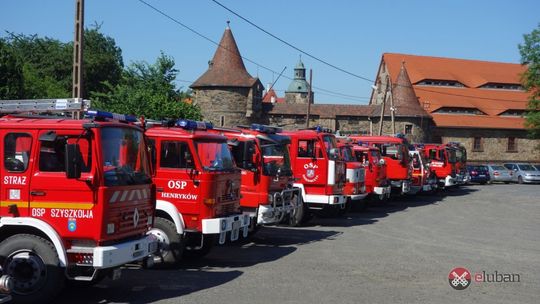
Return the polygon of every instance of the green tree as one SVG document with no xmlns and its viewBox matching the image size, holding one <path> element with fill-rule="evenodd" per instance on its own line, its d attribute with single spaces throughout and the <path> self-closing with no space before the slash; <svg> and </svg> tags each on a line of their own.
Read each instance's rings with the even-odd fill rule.
<svg viewBox="0 0 540 304">
<path fill-rule="evenodd" d="M 14 53 L 10 45 L 7 44 L 4 40 L 0 38 L 0 99 L 19 99 L 23 96 L 24 86 L 24 82 L 22 65 L 18 58 Z"/>
<path fill-rule="evenodd" d="M 62 98 L 71 97 L 72 85 L 73 42 L 66 43 L 47 37 L 41 38 L 35 35 L 28 35 L 8 33 L 8 37 L 4 40 L 12 50 L 14 56 L 9 58 L 13 63 L 20 62 L 22 66 L 23 82 L 23 95 L 19 98 Z M 91 29 L 86 29 L 84 35 L 84 67 L 83 74 L 84 84 L 83 97 L 88 98 L 92 92 L 106 93 L 110 85 L 117 85 L 122 77 L 123 65 L 122 52 L 113 39 L 98 31 L 100 26 L 96 25 Z"/>
<path fill-rule="evenodd" d="M 530 94 L 530 98 L 528 104 L 528 111 L 526 115 L 526 124 L 532 137 L 537 139 L 540 138 L 540 25 L 529 34 L 524 34 L 524 43 L 518 45 L 521 56 L 521 63 L 527 66 L 527 71 L 522 76 L 522 83 L 525 88 Z"/>
<path fill-rule="evenodd" d="M 181 118 L 201 119 L 200 108 L 183 101 L 190 96 L 188 92 L 183 92 L 176 88 L 175 81 L 178 70 L 174 68 L 175 63 L 172 58 L 162 53 L 153 65 L 145 62 L 135 62 L 126 68 L 119 84 L 115 86 L 108 84 L 109 93 L 95 93 L 92 95 L 93 105 L 92 107 L 114 112 L 131 114 L 139 116 L 141 115 L 151 119 L 176 118 L 183 117 Z"/>
</svg>

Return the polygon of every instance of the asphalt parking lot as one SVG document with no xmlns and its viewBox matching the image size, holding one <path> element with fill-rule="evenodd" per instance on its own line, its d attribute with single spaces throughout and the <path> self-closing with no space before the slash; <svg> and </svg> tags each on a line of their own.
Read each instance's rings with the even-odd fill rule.
<svg viewBox="0 0 540 304">
<path fill-rule="evenodd" d="M 370 208 L 367 212 L 352 213 L 342 218 L 321 219 L 316 218 L 305 227 L 298 228 L 276 227 L 263 227 L 252 241 L 215 248 L 205 259 L 186 265 L 178 270 L 156 270 L 124 269 L 121 280 L 113 281 L 107 279 L 94 287 L 66 289 L 56 303 L 361 303 L 536 303 L 540 295 L 540 185 L 502 185 L 466 186 L 437 195 L 408 197 Z M 448 274 L 456 267 L 463 267 L 474 273 L 519 275 L 519 282 L 472 282 L 465 290 L 455 290 L 449 285 Z"/>
</svg>

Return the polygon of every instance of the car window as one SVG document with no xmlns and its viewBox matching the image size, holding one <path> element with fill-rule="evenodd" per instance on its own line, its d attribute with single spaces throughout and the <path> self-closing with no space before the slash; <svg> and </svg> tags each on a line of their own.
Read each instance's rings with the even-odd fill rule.
<svg viewBox="0 0 540 304">
<path fill-rule="evenodd" d="M 534 171 L 534 169 L 531 165 L 525 164 L 519 164 L 521 165 L 517 165 L 521 171 Z"/>
<path fill-rule="evenodd" d="M 499 166 L 495 165 L 497 166 L 492 166 L 490 167 L 494 170 L 506 170 L 508 169 L 502 166 Z"/>
</svg>

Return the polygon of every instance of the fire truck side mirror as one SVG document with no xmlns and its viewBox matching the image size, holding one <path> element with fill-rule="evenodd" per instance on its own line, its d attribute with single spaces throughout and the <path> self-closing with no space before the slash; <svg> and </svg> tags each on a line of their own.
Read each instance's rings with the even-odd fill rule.
<svg viewBox="0 0 540 304">
<path fill-rule="evenodd" d="M 65 153 L 65 159 L 66 177 L 69 179 L 76 179 L 81 177 L 81 171 L 82 159 L 79 144 L 66 144 Z"/>
<path fill-rule="evenodd" d="M 335 160 L 339 158 L 339 150 L 335 148 L 333 148 L 329 150 L 329 155 L 330 159 Z"/>
</svg>

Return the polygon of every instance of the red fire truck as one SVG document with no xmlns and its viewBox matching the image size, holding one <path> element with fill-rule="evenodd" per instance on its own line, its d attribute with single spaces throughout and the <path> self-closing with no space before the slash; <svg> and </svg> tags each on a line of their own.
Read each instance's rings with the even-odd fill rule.
<svg viewBox="0 0 540 304">
<path fill-rule="evenodd" d="M 346 163 L 346 181 L 344 187 L 343 194 L 347 196 L 346 208 L 341 210 L 347 211 L 351 209 L 351 207 L 360 208 L 364 208 L 366 205 L 363 199 L 369 194 L 366 192 L 365 179 L 365 170 L 363 164 L 356 159 L 349 139 L 344 137 L 338 137 L 338 147 L 340 151 L 341 157 Z"/>
<path fill-rule="evenodd" d="M 162 245 L 155 259 L 165 266 L 174 266 L 182 257 L 191 258 L 202 257 L 209 252 L 216 240 L 223 245 L 228 235 L 231 241 L 237 240 L 241 234 L 247 237 L 249 217 L 242 214 L 240 207 L 240 172 L 236 166 L 227 144 L 227 138 L 221 135 L 208 132 L 213 126 L 209 123 L 182 119 L 155 123 L 147 123 L 147 131 L 154 170 L 153 176 L 157 191 L 156 219 L 151 233 L 158 237 Z"/>
<path fill-rule="evenodd" d="M 456 149 L 450 146 L 441 144 L 420 144 L 416 147 L 422 148 L 425 156 L 429 161 L 431 170 L 434 172 L 438 180 L 438 186 L 442 188 L 456 185 L 456 171 L 455 167 L 456 161 Z"/>
<path fill-rule="evenodd" d="M 257 124 L 253 124 L 249 127 L 241 126 L 237 129 L 227 128 L 215 128 L 214 131 L 222 134 L 227 137 L 234 158 L 242 173 L 241 192 L 241 198 L 240 202 L 243 212 L 250 215 L 253 228 L 257 225 L 275 224 L 282 221 L 300 207 L 299 188 L 293 187 L 292 172 L 289 153 L 290 138 L 276 133 L 282 132 L 280 128 Z"/>
<path fill-rule="evenodd" d="M 0 230 L 0 264 L 3 272 L 13 278 L 12 295 L 15 301 L 27 303 L 47 303 L 63 288 L 66 279 L 92 283 L 110 274 L 118 278 L 121 265 L 141 260 L 151 263 L 149 256 L 157 249 L 157 240 L 147 233 L 153 223 L 155 207 L 155 190 L 151 178 L 150 165 L 143 129 L 127 122 L 134 121 L 133 117 L 98 111 L 87 111 L 88 119 L 71 119 L 66 116 L 6 115 L 0 118 L 0 142 L 3 164 L 0 168 L 1 181 Z M 2 113 L 29 112 L 80 112 L 88 107 L 88 102 L 80 99 L 64 99 L 60 100 L 32 100 L 0 101 Z"/>
<path fill-rule="evenodd" d="M 456 150 L 456 161 L 455 165 L 456 173 L 456 183 L 459 185 L 468 183 L 470 180 L 470 176 L 467 170 L 467 152 L 465 146 L 458 142 L 450 142 L 446 144 L 452 147 Z"/>
<path fill-rule="evenodd" d="M 412 169 L 413 167 L 411 189 L 409 194 L 415 194 L 419 192 L 428 192 L 437 189 L 437 179 L 434 172 L 430 169 L 429 164 L 425 156 L 422 148 L 416 148 L 410 151 L 409 152 L 411 159 Z"/>
<path fill-rule="evenodd" d="M 379 148 L 387 166 L 387 176 L 393 189 L 402 194 L 409 192 L 412 178 L 412 168 L 410 164 L 410 159 L 408 149 L 408 142 L 404 137 L 400 136 L 393 137 L 391 136 L 350 136 L 350 138 L 362 144 Z"/>
<path fill-rule="evenodd" d="M 353 150 L 356 160 L 364 164 L 365 172 L 365 180 L 366 192 L 374 197 L 376 196 L 380 201 L 382 201 L 390 197 L 391 191 L 391 187 L 387 179 L 386 174 L 387 170 L 386 163 L 382 157 L 378 148 L 371 146 L 371 147 L 360 145 L 354 145 Z"/>
<path fill-rule="evenodd" d="M 344 161 L 340 157 L 335 137 L 332 133 L 327 130 L 317 127 L 316 129 L 291 131 L 284 131 L 281 134 L 291 137 L 291 144 L 290 148 L 291 158 L 291 163 L 295 180 L 294 186 L 300 188 L 303 204 L 303 208 L 299 208 L 291 217 L 291 225 L 298 225 L 309 218 L 308 211 L 320 211 L 333 213 L 334 210 L 345 208 L 346 197 L 343 193 L 343 189 L 346 177 L 346 166 Z"/>
</svg>

